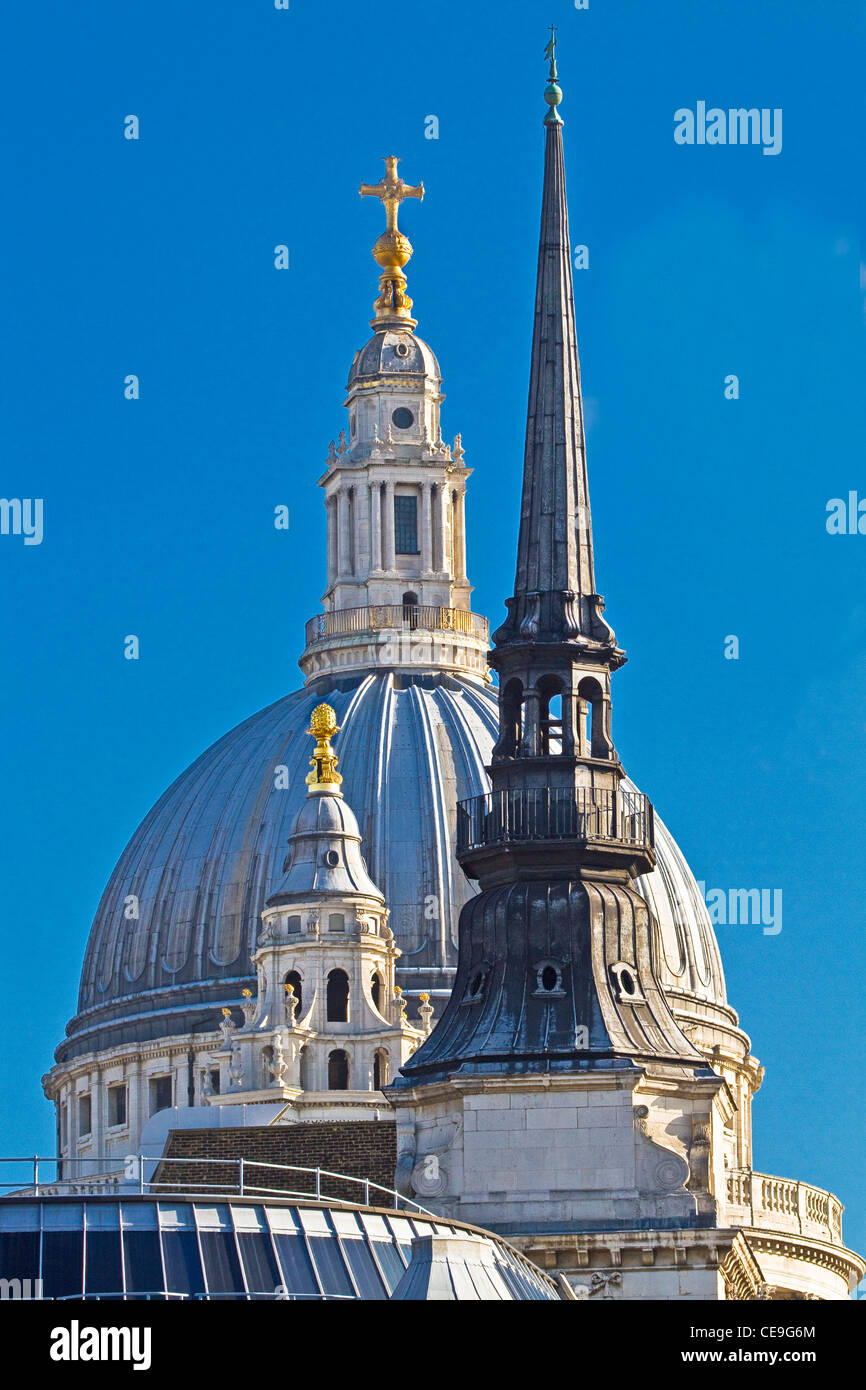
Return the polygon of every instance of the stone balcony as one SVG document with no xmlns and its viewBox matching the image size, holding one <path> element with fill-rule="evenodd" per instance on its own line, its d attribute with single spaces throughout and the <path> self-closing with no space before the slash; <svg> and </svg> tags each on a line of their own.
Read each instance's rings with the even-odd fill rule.
<svg viewBox="0 0 866 1390">
<path fill-rule="evenodd" d="M 308 681 L 326 674 L 337 675 L 358 669 L 403 668 L 476 675 L 486 682 L 490 679 L 486 658 L 489 645 L 489 624 L 486 618 L 464 609 L 435 605 L 397 603 L 354 607 L 325 612 L 308 620 L 305 626 L 306 646 L 299 663 Z"/>
<path fill-rule="evenodd" d="M 784 1179 L 744 1169 L 734 1169 L 726 1174 L 725 1219 L 732 1224 L 778 1235 L 800 1236 L 840 1246 L 844 1245 L 842 1234 L 842 1205 L 834 1195 L 804 1182 Z"/>
</svg>

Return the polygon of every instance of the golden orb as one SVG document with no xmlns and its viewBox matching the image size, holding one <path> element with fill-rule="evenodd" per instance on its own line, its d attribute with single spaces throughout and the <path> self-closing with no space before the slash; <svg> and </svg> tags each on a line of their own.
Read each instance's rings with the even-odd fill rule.
<svg viewBox="0 0 866 1390">
<path fill-rule="evenodd" d="M 389 229 L 378 238 L 372 249 L 372 254 L 379 265 L 385 269 L 397 268 L 405 266 L 413 254 L 413 249 L 408 238 L 397 229 Z"/>
</svg>

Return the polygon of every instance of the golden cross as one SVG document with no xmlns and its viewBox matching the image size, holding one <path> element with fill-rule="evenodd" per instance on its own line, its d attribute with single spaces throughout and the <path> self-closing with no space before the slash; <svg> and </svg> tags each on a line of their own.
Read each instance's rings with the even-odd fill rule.
<svg viewBox="0 0 866 1390">
<path fill-rule="evenodd" d="M 397 231 L 397 214 L 400 203 L 407 198 L 423 199 L 424 193 L 423 183 L 416 186 L 407 185 L 397 173 L 399 157 L 389 156 L 384 158 L 386 169 L 385 177 L 376 185 L 361 184 L 359 191 L 360 196 L 378 197 L 385 206 L 388 231 Z"/>
</svg>

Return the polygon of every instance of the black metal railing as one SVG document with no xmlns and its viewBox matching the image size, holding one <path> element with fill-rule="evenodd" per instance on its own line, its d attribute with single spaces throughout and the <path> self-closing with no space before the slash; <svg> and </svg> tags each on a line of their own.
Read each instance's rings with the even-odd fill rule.
<svg viewBox="0 0 866 1390">
<path fill-rule="evenodd" d="M 616 842 L 647 848 L 654 845 L 653 806 L 644 794 L 623 788 L 617 790 L 593 788 L 543 788 L 501 791 L 484 794 L 457 803 L 457 852 L 498 842 L 567 839 L 589 842 Z"/>
</svg>

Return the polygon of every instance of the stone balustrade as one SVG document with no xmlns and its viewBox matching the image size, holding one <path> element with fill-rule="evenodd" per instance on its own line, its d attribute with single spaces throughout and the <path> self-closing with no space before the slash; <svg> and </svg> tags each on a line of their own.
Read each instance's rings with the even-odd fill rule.
<svg viewBox="0 0 866 1390">
<path fill-rule="evenodd" d="M 841 1230 L 842 1205 L 833 1194 L 803 1182 L 788 1180 L 746 1169 L 733 1169 L 726 1174 L 725 1218 L 733 1224 L 750 1226 L 754 1229 L 802 1235 L 839 1245 L 843 1244 Z"/>
</svg>

